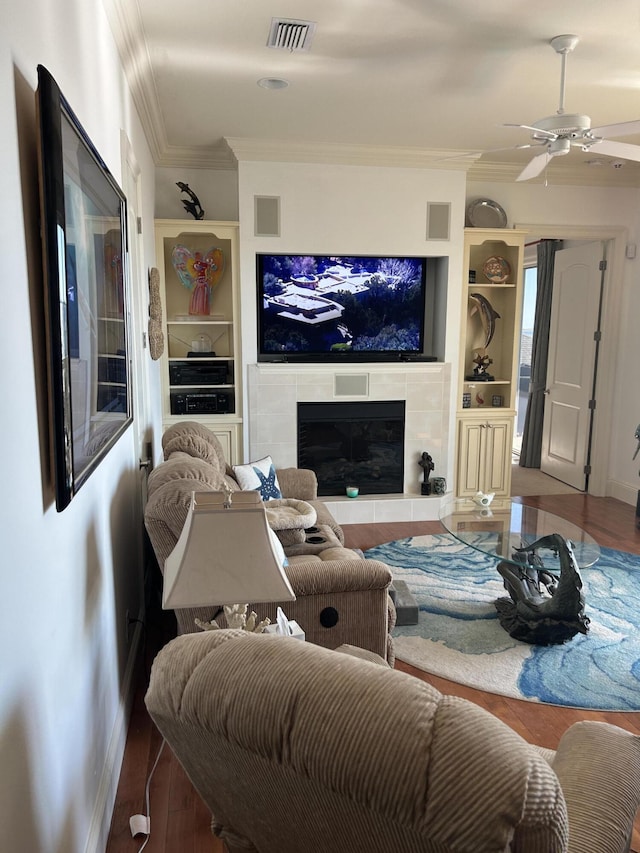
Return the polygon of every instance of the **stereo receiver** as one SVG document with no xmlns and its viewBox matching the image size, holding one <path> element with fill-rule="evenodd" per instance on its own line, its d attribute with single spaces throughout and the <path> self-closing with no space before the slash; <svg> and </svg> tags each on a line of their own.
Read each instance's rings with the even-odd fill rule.
<svg viewBox="0 0 640 853">
<path fill-rule="evenodd" d="M 171 414 L 178 415 L 187 414 L 227 414 L 233 412 L 233 400 L 231 395 L 221 392 L 196 391 L 192 392 L 171 392 L 170 398 L 171 408 Z"/>
<path fill-rule="evenodd" d="M 227 361 L 215 362 L 203 362 L 195 363 L 191 360 L 188 361 L 177 361 L 169 363 L 169 377 L 171 385 L 216 385 L 229 384 L 230 365 Z"/>
</svg>

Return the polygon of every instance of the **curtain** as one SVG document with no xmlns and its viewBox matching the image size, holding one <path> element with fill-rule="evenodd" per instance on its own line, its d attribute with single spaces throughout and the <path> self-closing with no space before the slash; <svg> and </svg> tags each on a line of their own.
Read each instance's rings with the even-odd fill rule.
<svg viewBox="0 0 640 853">
<path fill-rule="evenodd" d="M 537 246 L 537 288 L 534 327 L 532 342 L 531 377 L 519 464 L 521 467 L 540 468 L 547 365 L 554 270 L 555 252 L 562 247 L 562 242 L 557 240 L 543 240 Z"/>
</svg>

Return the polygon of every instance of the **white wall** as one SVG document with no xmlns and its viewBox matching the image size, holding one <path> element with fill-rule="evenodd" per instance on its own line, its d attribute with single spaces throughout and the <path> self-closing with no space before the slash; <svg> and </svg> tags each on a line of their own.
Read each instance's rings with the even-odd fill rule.
<svg viewBox="0 0 640 853">
<path fill-rule="evenodd" d="M 39 237 L 35 107 L 36 67 L 39 62 L 50 70 L 114 175 L 120 181 L 120 130 L 125 129 L 142 170 L 142 214 L 150 224 L 153 217 L 153 165 L 130 99 L 100 0 L 25 0 L 5 6 L 0 34 L 0 222 L 0 256 L 3 262 L 0 355 L 2 383 L 0 527 L 2 542 L 0 621 L 0 851 L 67 853 L 104 848 L 125 733 L 123 698 L 130 649 L 125 642 L 124 612 L 137 615 L 142 604 L 140 568 L 138 564 L 137 460 L 133 429 L 129 429 L 62 514 L 56 512 L 49 475 L 42 275 Z M 151 266 L 153 227 L 147 227 L 144 267 Z M 142 414 L 154 430 L 160 416 L 152 412 Z M 138 335 L 143 318 L 134 318 Z M 146 282 L 138 280 L 134 286 L 146 288 Z"/>
<path fill-rule="evenodd" d="M 321 252 L 383 252 L 450 255 L 446 360 L 456 364 L 459 325 L 463 210 L 461 194 L 467 195 L 464 204 L 477 197 L 491 197 L 506 209 L 509 228 L 526 222 L 549 226 L 582 226 L 596 230 L 624 229 L 624 241 L 640 245 L 640 194 L 638 189 L 539 185 L 524 183 L 465 183 L 464 173 L 407 169 L 241 161 L 239 165 L 239 199 L 243 354 L 246 366 L 256 360 L 255 253 L 262 251 Z M 640 252 L 635 260 L 614 259 L 607 299 L 609 340 L 603 340 L 600 381 L 607 403 L 607 414 L 596 419 L 597 461 L 605 470 L 603 493 L 634 503 L 639 484 L 637 467 L 629 464 L 634 447 L 633 434 L 640 419 L 640 376 L 636 363 L 636 319 L 640 314 L 640 290 L 636 285 Z M 281 197 L 281 236 L 277 238 L 254 237 L 254 194 Z M 452 201 L 451 240 L 445 244 L 425 240 L 426 201 Z M 456 388 L 456 377 L 452 375 L 452 388 Z"/>
<path fill-rule="evenodd" d="M 196 194 L 205 213 L 204 219 L 216 221 L 238 221 L 238 175 L 236 170 L 187 169 L 180 167 L 163 167 L 156 170 L 156 195 L 155 214 L 156 218 L 177 219 L 185 218 L 189 220 L 192 216 L 185 211 L 181 200 L 188 200 L 188 196 L 182 193 L 176 185 L 178 181 L 188 184 L 191 190 Z"/>
<path fill-rule="evenodd" d="M 467 186 L 467 201 L 480 197 L 492 198 L 504 207 L 510 228 L 517 223 L 538 223 L 542 226 L 572 226 L 605 230 L 618 227 L 625 229 L 625 241 L 639 248 L 635 259 L 614 258 L 609 290 L 605 307 L 608 312 L 599 371 L 600 397 L 609 395 L 606 412 L 596 410 L 596 431 L 599 421 L 606 424 L 606 433 L 596 435 L 599 450 L 593 464 L 603 464 L 606 471 L 606 494 L 635 505 L 637 492 L 640 487 L 639 462 L 631 463 L 636 444 L 633 438 L 636 427 L 640 422 L 640 372 L 637 365 L 638 319 L 640 315 L 640 192 L 634 188 L 617 188 L 532 185 L 527 183 L 497 184 L 473 182 Z"/>
<path fill-rule="evenodd" d="M 293 163 L 239 162 L 240 276 L 242 307 L 242 344 L 244 357 L 246 390 L 246 365 L 254 363 L 257 357 L 255 252 L 363 254 L 387 253 L 437 257 L 450 256 L 445 362 L 457 364 L 461 296 L 465 177 L 463 172 L 416 169 Z M 281 237 L 254 237 L 254 195 L 280 196 Z M 427 202 L 451 202 L 451 232 L 449 241 L 427 241 L 426 236 Z M 453 481 L 453 445 L 451 441 L 446 459 L 438 459 L 439 473 Z M 451 399 L 447 421 L 454 423 L 454 403 Z M 245 453 L 248 449 L 246 417 L 245 422 Z M 456 376 L 451 376 L 452 387 L 456 387 Z M 249 412 L 245 395 L 244 411 Z"/>
</svg>

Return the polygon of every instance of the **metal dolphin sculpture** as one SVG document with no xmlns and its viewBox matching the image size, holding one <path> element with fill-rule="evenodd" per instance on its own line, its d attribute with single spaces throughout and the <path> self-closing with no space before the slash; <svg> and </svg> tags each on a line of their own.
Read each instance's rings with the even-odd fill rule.
<svg viewBox="0 0 640 853">
<path fill-rule="evenodd" d="M 494 310 L 492 306 L 485 296 L 480 293 L 471 293 L 469 296 L 473 303 L 470 313 L 470 316 L 478 312 L 480 316 L 485 337 L 484 349 L 486 349 L 494 336 L 495 328 L 495 320 L 500 318 L 500 314 Z"/>
<path fill-rule="evenodd" d="M 523 557 L 522 565 L 503 561 L 498 564 L 498 568 L 510 597 L 497 599 L 495 603 L 501 625 L 515 639 L 538 645 L 561 644 L 578 633 L 587 634 L 589 621 L 584 612 L 585 603 L 582 588 L 582 580 L 571 542 L 565 539 L 559 534 L 552 534 L 541 538 L 529 546 L 514 550 Z M 541 548 L 551 549 L 558 554 L 561 568 L 559 578 L 544 569 L 536 551 Z"/>
<path fill-rule="evenodd" d="M 181 199 L 185 211 L 189 213 L 197 220 L 202 220 L 205 213 L 196 194 L 192 191 L 187 183 L 179 181 L 175 183 L 181 192 L 189 196 L 190 200 Z"/>
</svg>

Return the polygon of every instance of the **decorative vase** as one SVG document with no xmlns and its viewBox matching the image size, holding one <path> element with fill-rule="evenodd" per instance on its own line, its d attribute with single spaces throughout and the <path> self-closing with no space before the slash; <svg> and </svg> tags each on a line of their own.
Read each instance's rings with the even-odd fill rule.
<svg viewBox="0 0 640 853">
<path fill-rule="evenodd" d="M 431 481 L 433 488 L 433 493 L 436 495 L 445 495 L 446 491 L 446 479 L 442 477 L 434 477 Z"/>
<path fill-rule="evenodd" d="M 473 498 L 473 501 L 478 505 L 482 507 L 488 507 L 491 503 L 494 497 L 494 493 L 484 493 L 479 490 Z"/>
</svg>

